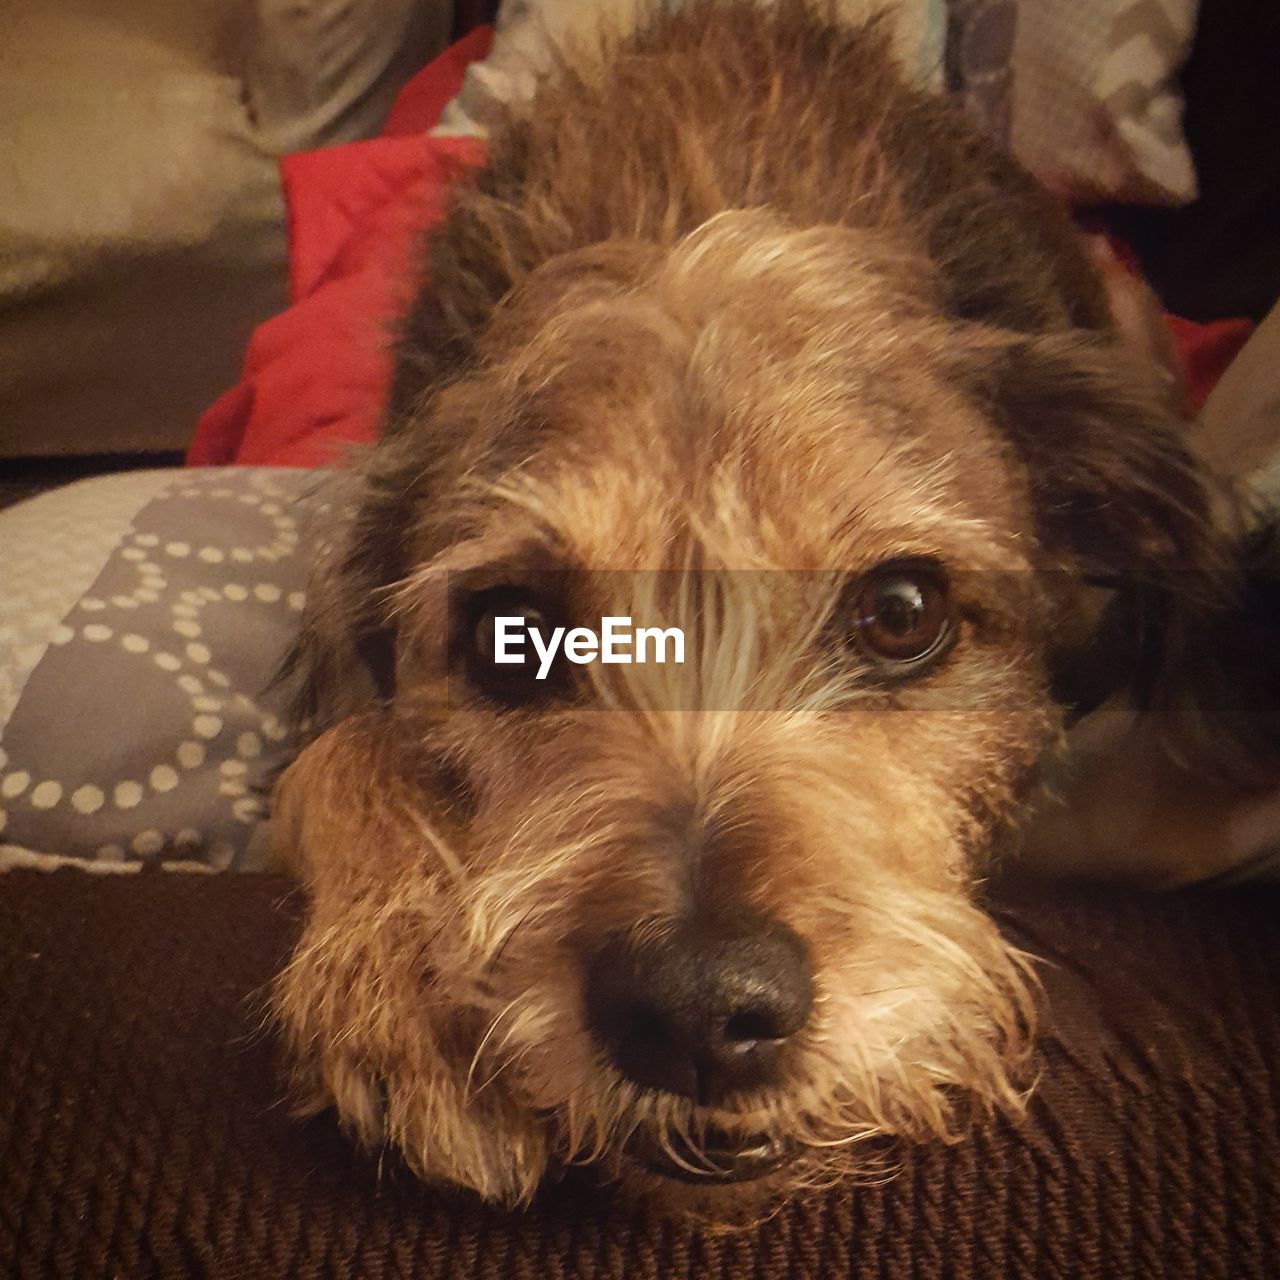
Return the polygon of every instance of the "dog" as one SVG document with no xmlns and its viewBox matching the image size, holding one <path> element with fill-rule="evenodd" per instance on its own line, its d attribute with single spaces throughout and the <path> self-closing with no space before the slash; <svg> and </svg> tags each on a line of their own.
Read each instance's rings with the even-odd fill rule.
<svg viewBox="0 0 1280 1280">
<path fill-rule="evenodd" d="M 944 101 L 906 87 L 880 24 L 842 25 L 815 3 L 693 0 L 587 60 L 566 61 L 490 139 L 488 159 L 425 242 L 422 288 L 402 322 L 383 440 L 353 469 L 353 499 L 318 572 L 293 665 L 312 735 L 277 785 L 273 832 L 310 898 L 304 933 L 272 996 L 304 1110 L 331 1107 L 360 1142 L 394 1146 L 419 1175 L 514 1205 L 572 1164 L 587 1163 L 632 1190 L 717 1217 L 850 1171 L 879 1169 L 893 1143 L 953 1137 L 990 1109 L 1020 1110 L 1034 1076 L 1035 974 L 983 908 L 982 887 L 1012 843 L 1044 758 L 1080 711 L 1131 692 L 1167 723 L 1210 719 L 1189 678 L 1232 591 L 1232 547 L 1168 386 L 1125 344 L 1090 256 L 1057 204 Z M 619 617 L 682 631 L 684 663 L 498 662 L 498 628 L 567 629 Z"/>
</svg>

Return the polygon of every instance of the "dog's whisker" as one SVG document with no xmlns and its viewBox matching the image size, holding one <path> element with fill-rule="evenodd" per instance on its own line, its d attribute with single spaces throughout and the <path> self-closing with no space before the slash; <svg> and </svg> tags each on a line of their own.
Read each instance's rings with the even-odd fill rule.
<svg viewBox="0 0 1280 1280">
<path fill-rule="evenodd" d="M 491 973 L 497 970 L 501 963 L 502 958 L 517 934 L 535 915 L 537 907 L 530 907 L 525 913 L 516 920 L 500 939 L 489 960 L 488 967 Z"/>
<path fill-rule="evenodd" d="M 497 1015 L 491 1020 L 487 1029 L 480 1039 L 472 1055 L 470 1064 L 467 1071 L 464 1083 L 464 1089 L 470 1090 L 476 1068 L 490 1040 L 505 1017 L 519 1006 L 521 998 L 515 997 L 507 1003 Z"/>
</svg>

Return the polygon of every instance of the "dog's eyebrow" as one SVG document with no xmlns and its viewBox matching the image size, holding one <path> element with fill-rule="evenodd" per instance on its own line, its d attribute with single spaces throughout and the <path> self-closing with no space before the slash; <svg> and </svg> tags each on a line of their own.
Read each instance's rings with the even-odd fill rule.
<svg viewBox="0 0 1280 1280">
<path fill-rule="evenodd" d="M 475 544 L 477 550 L 489 552 L 482 559 L 448 570 L 451 581 L 463 583 L 470 589 L 484 589 L 490 586 L 532 584 L 538 580 L 582 574 L 584 570 L 561 543 L 530 538 L 496 555 L 482 542 Z"/>
<path fill-rule="evenodd" d="M 479 537 L 460 542 L 419 568 L 399 584 L 396 594 L 401 606 L 410 606 L 431 584 L 446 585 L 451 590 L 479 591 L 498 586 L 547 586 L 583 576 L 584 569 L 560 542 L 532 537 L 508 540 Z"/>
</svg>

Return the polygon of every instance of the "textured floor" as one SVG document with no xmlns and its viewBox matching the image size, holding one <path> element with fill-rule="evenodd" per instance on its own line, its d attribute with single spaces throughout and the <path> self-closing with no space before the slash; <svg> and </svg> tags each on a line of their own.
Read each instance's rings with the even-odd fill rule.
<svg viewBox="0 0 1280 1280">
<path fill-rule="evenodd" d="M 355 1154 L 328 1116 L 304 1123 L 288 1115 L 270 1041 L 256 1032 L 261 991 L 296 937 L 301 905 L 281 879 L 250 876 L 201 877 L 162 873 L 99 878 L 72 871 L 0 875 L 0 1275 L 18 1277 L 448 1277 L 452 1280 L 620 1280 L 777 1280 L 949 1278 L 978 1280 L 1274 1278 L 1280 1249 L 1280 891 L 1264 887 L 1147 899 L 1090 893 L 1015 901 L 999 911 L 1010 936 L 1040 956 L 1052 1013 L 1044 1036 L 1044 1075 L 1025 1125 L 986 1124 L 960 1144 L 906 1153 L 901 1176 L 882 1186 L 842 1185 L 798 1198 L 758 1229 L 718 1235 L 628 1209 L 584 1181 L 561 1183 L 525 1213 L 508 1213 L 416 1183 L 394 1161 Z"/>
</svg>

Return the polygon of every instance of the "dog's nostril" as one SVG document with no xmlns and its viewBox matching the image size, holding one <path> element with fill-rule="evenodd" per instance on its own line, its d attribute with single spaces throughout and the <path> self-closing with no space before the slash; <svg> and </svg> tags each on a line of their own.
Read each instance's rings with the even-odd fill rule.
<svg viewBox="0 0 1280 1280">
<path fill-rule="evenodd" d="M 777 1020 L 765 1012 L 751 1011 L 733 1014 L 724 1025 L 724 1039 L 728 1042 L 734 1044 L 768 1041 L 784 1038 L 786 1033 L 781 1030 Z"/>
<path fill-rule="evenodd" d="M 587 975 L 586 1002 L 589 1027 L 616 1067 L 625 1077 L 643 1086 L 709 1101 L 736 1091 L 767 1086 L 776 1080 L 787 1040 L 806 1025 L 812 1005 L 812 979 L 805 949 L 797 935 L 778 922 L 754 916 L 727 921 L 695 918 L 677 923 L 661 936 L 636 940 L 622 934 L 609 939 L 596 957 Z"/>
</svg>

